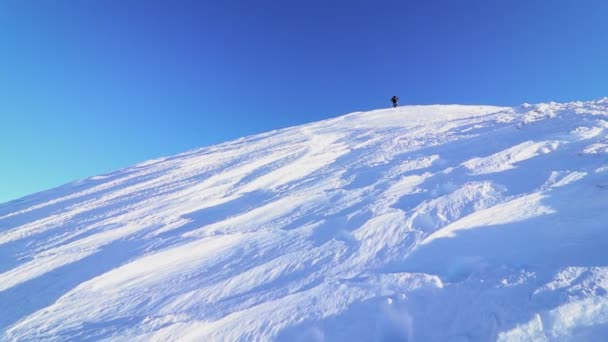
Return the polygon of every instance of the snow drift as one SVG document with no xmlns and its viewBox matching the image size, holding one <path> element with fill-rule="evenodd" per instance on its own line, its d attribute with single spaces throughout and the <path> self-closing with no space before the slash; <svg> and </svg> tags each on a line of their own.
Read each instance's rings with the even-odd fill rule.
<svg viewBox="0 0 608 342">
<path fill-rule="evenodd" d="M 415 106 L 355 113 L 307 125 L 279 130 L 144 163 L 106 175 L 92 177 L 0 205 L 0 333 L 3 340 L 37 340 L 212 341 L 216 340 L 347 341 L 603 340 L 608 331 L 608 98 L 599 101 L 527 105 L 512 108 L 485 106 Z"/>
</svg>

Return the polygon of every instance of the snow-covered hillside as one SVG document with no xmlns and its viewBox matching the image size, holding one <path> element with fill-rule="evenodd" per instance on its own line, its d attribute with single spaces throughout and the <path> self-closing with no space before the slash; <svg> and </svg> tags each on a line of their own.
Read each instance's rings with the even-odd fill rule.
<svg viewBox="0 0 608 342">
<path fill-rule="evenodd" d="M 267 133 L 140 164 L 106 175 L 93 177 L 0 205 L 0 333 L 4 340 L 227 341 L 368 341 L 605 340 L 608 331 L 608 98 L 596 102 L 526 105 L 513 108 L 482 106 L 416 106 L 356 113 L 324 121 Z"/>
</svg>

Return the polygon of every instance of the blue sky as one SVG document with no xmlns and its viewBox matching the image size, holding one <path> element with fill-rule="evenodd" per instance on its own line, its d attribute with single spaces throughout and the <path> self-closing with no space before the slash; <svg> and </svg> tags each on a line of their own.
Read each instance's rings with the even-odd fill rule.
<svg viewBox="0 0 608 342">
<path fill-rule="evenodd" d="M 608 96 L 608 1 L 527 0 L 497 1 L 274 1 L 98 0 L 76 1 L 1 0 L 0 11 L 0 203 L 87 176 L 108 172 L 134 163 L 277 128 L 300 124 L 350 112 L 390 106 L 390 96 L 399 95 L 402 104 L 450 103 L 516 105 L 525 102 L 588 100 Z"/>
</svg>

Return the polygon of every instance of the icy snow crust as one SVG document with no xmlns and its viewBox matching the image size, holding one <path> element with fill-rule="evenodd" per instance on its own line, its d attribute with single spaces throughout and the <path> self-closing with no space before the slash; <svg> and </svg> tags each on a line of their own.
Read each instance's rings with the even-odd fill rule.
<svg viewBox="0 0 608 342">
<path fill-rule="evenodd" d="M 106 175 L 94 177 L 0 205 L 0 332 L 3 340 L 232 341 L 369 341 L 604 340 L 608 333 L 608 99 L 583 103 L 523 105 L 515 108 L 480 106 L 417 106 L 350 114 L 337 118 L 263 134 L 144 163 Z"/>
</svg>

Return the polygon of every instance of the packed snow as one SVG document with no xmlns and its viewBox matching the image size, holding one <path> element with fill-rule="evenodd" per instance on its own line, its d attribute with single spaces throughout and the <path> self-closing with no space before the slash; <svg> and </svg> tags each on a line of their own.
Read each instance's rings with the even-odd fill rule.
<svg viewBox="0 0 608 342">
<path fill-rule="evenodd" d="M 0 205 L 0 339 L 10 341 L 114 340 L 119 341 L 537 341 L 604 341 L 608 333 L 608 104 L 608 98 L 591 102 L 551 103 L 510 107 L 445 105 L 413 106 L 354 113 L 323 121 L 274 131 L 143 163 L 109 174 L 96 176 Z"/>
</svg>

